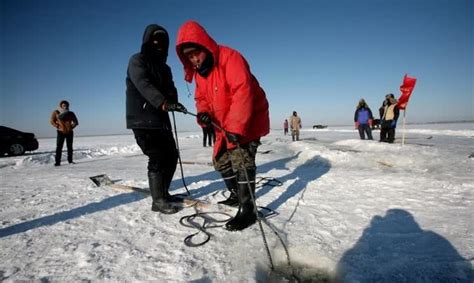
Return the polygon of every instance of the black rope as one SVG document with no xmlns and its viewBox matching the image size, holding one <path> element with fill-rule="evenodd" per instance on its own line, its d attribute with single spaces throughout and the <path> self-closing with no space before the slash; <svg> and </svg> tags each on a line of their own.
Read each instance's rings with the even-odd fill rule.
<svg viewBox="0 0 474 283">
<path fill-rule="evenodd" d="M 286 255 L 287 263 L 288 266 L 291 267 L 291 263 L 290 256 L 288 248 L 285 243 L 283 239 L 279 233 L 276 230 L 266 219 L 267 218 L 263 218 L 263 222 L 265 223 L 276 236 L 279 240 L 284 249 Z M 295 273 L 292 267 L 291 270 L 291 275 L 296 281 L 297 282 L 301 282 L 301 280 Z M 277 272 L 284 277 L 287 275 L 282 273 L 283 272 Z"/>
<path fill-rule="evenodd" d="M 189 247 L 198 247 L 203 245 L 207 243 L 213 235 L 207 231 L 207 229 L 218 228 L 224 225 L 210 225 L 213 223 L 224 223 L 229 221 L 233 216 L 224 212 L 217 211 L 219 212 L 199 212 L 186 216 L 182 217 L 179 221 L 180 224 L 186 227 L 198 229 L 199 231 L 193 234 L 187 236 L 184 240 L 184 244 Z M 201 233 L 201 232 L 205 234 L 205 239 L 201 242 L 197 243 L 193 242 L 194 237 Z M 221 215 L 227 216 L 227 218 L 223 220 L 218 220 L 208 216 L 212 214 Z M 195 219 L 199 219 L 199 218 L 203 219 L 203 224 L 199 224 Z"/>
<path fill-rule="evenodd" d="M 258 212 L 257 207 L 257 206 L 254 194 L 253 195 L 249 177 L 246 168 L 245 168 L 243 163 L 244 157 L 240 144 L 237 143 L 237 149 L 241 157 L 242 162 L 241 163 L 242 169 L 244 173 L 247 182 L 247 186 L 254 206 L 254 210 L 261 233 L 264 244 L 270 264 L 271 268 L 271 270 L 274 270 L 274 266 L 273 261 L 266 237 L 261 221 L 261 218 Z"/>
<path fill-rule="evenodd" d="M 184 178 L 183 168 L 181 159 L 180 154 L 180 152 L 178 138 L 175 118 L 174 111 L 172 111 L 173 123 L 175 136 L 176 142 L 176 147 L 178 155 L 178 158 L 180 166 L 181 175 L 183 184 L 188 196 L 190 195 L 190 193 L 186 185 Z"/>
<path fill-rule="evenodd" d="M 184 240 L 184 244 L 189 247 L 196 247 L 201 246 L 207 243 L 213 235 L 205 230 L 211 228 L 224 227 L 221 225 L 209 226 L 214 222 L 220 223 L 223 222 L 227 222 L 234 217 L 224 212 L 218 211 L 213 212 L 197 212 L 193 214 L 182 217 L 179 222 L 182 225 L 189 228 L 194 228 L 200 231 L 186 237 Z M 273 186 L 281 186 L 282 182 L 275 178 L 267 177 L 259 177 L 259 181 L 256 182 L 256 187 Z M 267 207 L 258 206 L 258 215 L 263 219 L 268 219 L 277 216 L 279 213 Z M 210 214 L 220 214 L 228 216 L 228 218 L 224 220 L 217 220 L 214 218 L 207 216 Z M 205 234 L 205 238 L 202 242 L 196 243 L 193 242 L 193 239 L 201 232 Z M 201 225 L 194 220 L 200 218 L 202 218 L 204 222 Z M 225 194 L 228 190 L 221 190 L 220 192 L 225 199 L 227 196 Z M 220 193 L 216 192 L 211 195 L 215 196 Z M 273 229 L 268 223 L 264 223 L 268 226 L 273 230 Z M 196 205 L 194 204 L 186 207 L 192 207 Z M 284 245 L 281 238 L 280 237 L 280 241 Z M 278 234 L 275 230 L 273 233 Z"/>
<path fill-rule="evenodd" d="M 246 169 L 242 164 L 242 168 L 245 174 L 248 186 L 249 191 L 252 201 L 254 205 L 255 212 L 257 216 L 257 220 L 261 233 L 264 244 L 270 264 L 272 271 L 275 271 L 273 261 L 269 247 L 266 238 L 261 219 L 264 218 L 259 212 L 256 204 L 255 197 L 251 192 L 251 187 L 249 178 Z M 184 241 L 187 246 L 200 246 L 208 242 L 212 234 L 208 233 L 205 229 L 205 226 L 208 221 L 207 219 L 202 226 L 196 227 L 195 222 L 186 227 L 194 227 L 200 230 L 200 231 L 194 234 L 187 236 Z M 286 252 L 288 265 L 290 266 L 291 264 L 288 250 L 283 240 L 277 232 L 267 222 L 266 224 L 273 232 L 278 237 Z M 267 185 L 274 186 L 281 186 L 282 182 L 272 178 L 261 178 L 266 182 L 260 186 L 264 187 L 263 186 Z M 204 242 L 197 244 L 192 243 L 192 238 L 198 234 L 203 231 L 206 234 L 206 238 Z M 180 223 L 185 226 L 187 226 L 181 220 L 188 219 L 194 219 L 197 215 L 201 216 L 206 214 L 198 211 L 198 213 L 191 215 L 187 217 L 186 216 L 180 219 Z M 227 131 L 211 120 L 212 125 L 227 134 Z M 242 160 L 244 160 L 242 151 L 239 144 L 237 144 L 237 149 L 241 156 Z M 184 114 L 188 114 L 192 116 L 197 117 L 197 115 L 188 111 Z M 270 209 L 265 207 L 266 210 L 273 211 L 275 215 L 276 212 Z M 190 94 L 189 87 L 187 92 Z M 173 121 L 174 119 L 174 112 L 173 114 Z M 183 178 L 183 184 L 184 182 L 184 176 Z M 260 183 L 263 180 L 259 180 Z M 216 213 L 222 213 L 221 211 Z M 221 225 L 217 227 L 221 227 Z M 176 133 L 176 126 L 175 131 Z M 181 159 L 180 164 L 181 166 Z M 228 220 L 224 221 L 227 222 Z"/>
</svg>

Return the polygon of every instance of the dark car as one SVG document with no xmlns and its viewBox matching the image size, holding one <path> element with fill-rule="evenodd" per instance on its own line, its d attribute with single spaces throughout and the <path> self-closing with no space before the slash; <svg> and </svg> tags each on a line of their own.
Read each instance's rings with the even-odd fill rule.
<svg viewBox="0 0 474 283">
<path fill-rule="evenodd" d="M 32 151 L 38 149 L 39 144 L 33 133 L 27 133 L 3 126 L 0 126 L 0 156 L 4 156 L 6 154 L 14 156 L 17 155 L 23 155 L 27 151 Z"/>
<path fill-rule="evenodd" d="M 322 129 L 327 128 L 327 125 L 323 125 L 317 124 L 319 125 L 313 125 L 313 129 Z"/>
<path fill-rule="evenodd" d="M 372 129 L 380 129 L 381 126 L 380 119 L 373 119 L 372 124 Z"/>
</svg>

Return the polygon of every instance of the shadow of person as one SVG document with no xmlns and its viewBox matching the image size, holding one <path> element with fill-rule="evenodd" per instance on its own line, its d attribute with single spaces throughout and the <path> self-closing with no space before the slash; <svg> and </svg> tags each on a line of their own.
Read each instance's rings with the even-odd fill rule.
<svg viewBox="0 0 474 283">
<path fill-rule="evenodd" d="M 309 183 L 316 180 L 328 172 L 331 166 L 328 160 L 320 156 L 316 156 L 297 167 L 288 174 L 278 178 L 279 182 L 285 183 L 289 181 L 295 181 L 289 185 L 287 189 L 275 199 L 268 203 L 267 207 L 273 210 L 277 210 L 280 206 L 300 192 L 306 189 Z M 258 190 L 256 194 L 258 198 L 270 192 L 270 191 L 276 187 L 267 186 L 269 187 L 263 187 Z M 281 162 L 277 164 L 273 164 L 275 169 L 287 169 L 286 162 Z M 263 169 L 272 167 L 263 166 Z M 300 199 L 304 196 L 302 195 Z"/>
<path fill-rule="evenodd" d="M 297 167 L 288 174 L 278 178 L 280 182 L 284 183 L 288 181 L 294 181 L 284 192 L 266 206 L 272 210 L 276 210 L 289 199 L 293 197 L 305 189 L 310 182 L 316 180 L 329 171 L 330 167 L 330 162 L 320 156 L 316 156 Z M 211 171 L 199 175 L 186 177 L 184 182 L 188 185 L 203 181 L 207 182 L 204 186 L 189 190 L 192 197 L 197 198 L 213 194 L 221 190 L 227 191 L 225 185 L 219 173 L 215 171 Z M 288 170 L 287 164 L 292 161 L 297 159 L 302 152 L 299 152 L 292 156 L 279 159 L 257 166 L 257 178 L 266 172 L 273 170 Z M 271 186 L 257 187 L 256 194 L 257 199 L 270 192 L 275 187 Z M 175 193 L 183 188 L 181 179 L 174 179 L 171 184 L 169 191 Z M 298 206 L 299 201 L 296 205 L 294 212 Z"/>
<path fill-rule="evenodd" d="M 365 229 L 355 246 L 345 253 L 338 264 L 337 273 L 340 282 L 473 282 L 473 272 L 471 263 L 460 255 L 447 239 L 431 231 L 422 230 L 410 213 L 401 209 L 389 209 L 383 217 L 379 216 L 373 217 L 369 227 Z"/>
<path fill-rule="evenodd" d="M 205 182 L 206 184 L 202 186 L 189 190 L 190 194 L 195 198 L 204 197 L 202 196 L 211 195 L 221 190 L 227 191 L 227 189 L 220 174 L 213 169 L 212 170 L 199 175 L 191 176 L 186 176 L 184 181 L 187 185 L 191 185 L 200 182 Z M 283 158 L 276 160 L 257 166 L 257 179 L 261 172 L 265 172 L 273 169 L 286 169 L 285 164 L 290 161 L 297 158 L 300 153 L 296 154 L 298 155 Z M 182 179 L 175 178 L 172 182 L 170 188 L 170 192 L 176 193 L 184 188 Z M 176 171 L 175 176 L 179 173 Z"/>
<path fill-rule="evenodd" d="M 16 224 L 0 229 L 0 238 L 6 237 L 12 235 L 25 232 L 40 227 L 47 226 L 51 226 L 57 223 L 81 217 L 87 215 L 111 209 L 119 206 L 139 201 L 147 197 L 145 194 L 133 192 L 128 193 L 122 193 L 102 200 L 98 202 L 90 203 L 86 205 L 68 210 L 59 212 L 49 215 Z"/>
</svg>

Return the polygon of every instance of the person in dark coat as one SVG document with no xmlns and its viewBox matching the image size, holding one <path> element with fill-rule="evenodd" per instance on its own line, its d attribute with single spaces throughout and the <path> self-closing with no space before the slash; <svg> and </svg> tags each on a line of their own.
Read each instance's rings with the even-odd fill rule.
<svg viewBox="0 0 474 283">
<path fill-rule="evenodd" d="M 215 141 L 215 136 L 214 129 L 212 125 L 207 126 L 203 127 L 202 126 L 203 136 L 203 147 L 206 147 L 206 143 L 207 144 L 211 147 Z"/>
<path fill-rule="evenodd" d="M 175 213 L 179 210 L 173 203 L 174 198 L 168 192 L 177 164 L 178 155 L 169 117 L 168 111 L 175 111 L 187 113 L 186 108 L 178 102 L 177 91 L 174 84 L 171 70 L 166 62 L 168 54 L 169 38 L 167 31 L 161 26 L 151 24 L 145 28 L 140 52 L 133 55 L 129 61 L 126 80 L 126 123 L 128 129 L 132 129 L 137 143 L 145 155 L 149 156 L 148 165 L 148 178 L 152 199 L 152 211 L 168 214 Z"/>
<path fill-rule="evenodd" d="M 373 140 L 371 128 L 373 119 L 372 111 L 371 110 L 363 98 L 359 102 L 354 115 L 355 128 L 359 130 L 360 139 L 364 140 L 365 138 L 365 132 L 367 135 L 368 140 Z"/>
<path fill-rule="evenodd" d="M 381 118 L 381 123 L 380 142 L 384 142 L 393 143 L 395 139 L 395 131 L 397 122 L 399 115 L 399 109 L 397 106 L 397 101 L 393 94 L 387 94 L 382 106 L 379 111 Z"/>
</svg>

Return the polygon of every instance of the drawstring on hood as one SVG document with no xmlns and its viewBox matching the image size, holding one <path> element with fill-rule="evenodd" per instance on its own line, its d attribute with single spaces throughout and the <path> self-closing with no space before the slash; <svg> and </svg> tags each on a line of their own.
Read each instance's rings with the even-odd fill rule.
<svg viewBox="0 0 474 283">
<path fill-rule="evenodd" d="M 197 66 L 193 66 L 193 67 L 197 72 L 200 76 L 207 77 L 212 69 L 213 65 L 214 65 L 214 61 L 212 53 L 210 52 L 205 48 L 204 47 L 194 43 L 183 43 L 185 44 L 181 44 L 180 48 L 182 53 L 184 54 L 195 51 L 202 51 L 206 53 L 206 57 L 203 62 L 199 65 Z"/>
<path fill-rule="evenodd" d="M 212 68 L 214 64 L 214 60 L 212 54 L 206 50 L 207 55 L 206 56 L 205 60 L 203 62 L 199 67 L 197 70 L 198 74 L 204 77 L 207 77 L 212 69 Z"/>
</svg>

